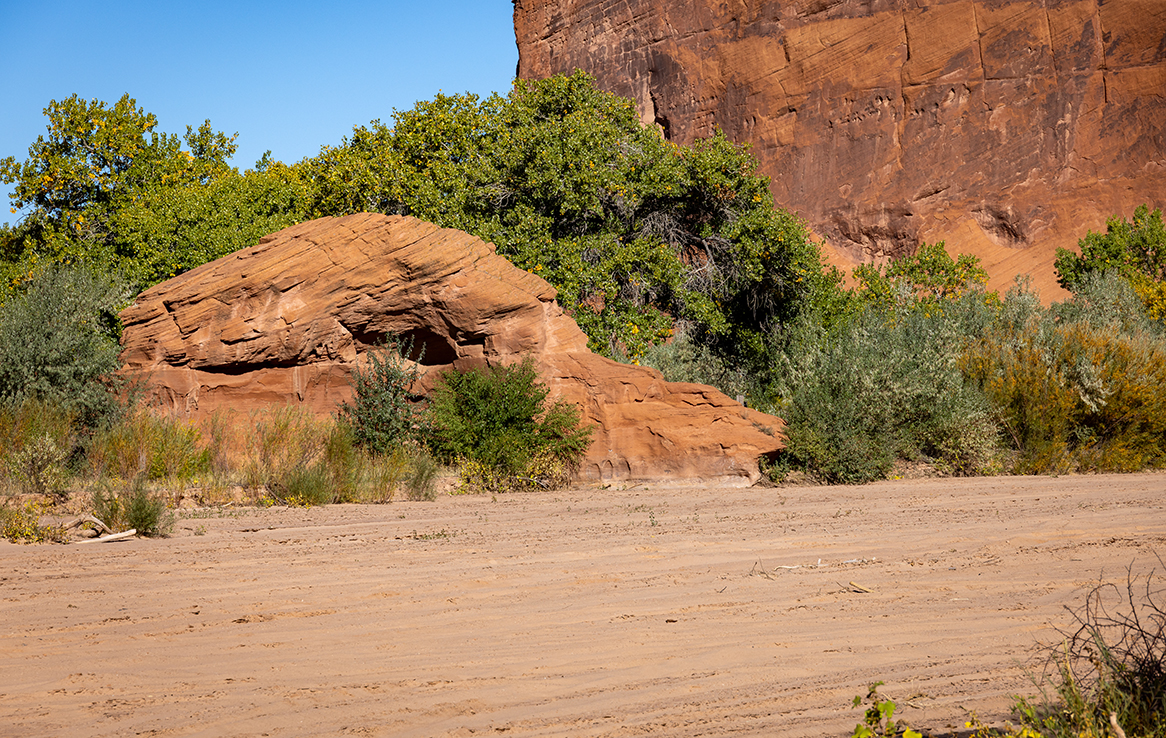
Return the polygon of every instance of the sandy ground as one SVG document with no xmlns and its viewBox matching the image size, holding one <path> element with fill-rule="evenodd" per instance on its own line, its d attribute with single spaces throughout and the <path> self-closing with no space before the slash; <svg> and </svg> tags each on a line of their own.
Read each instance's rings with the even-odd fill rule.
<svg viewBox="0 0 1166 738">
<path fill-rule="evenodd" d="M 1004 718 L 1010 693 L 1033 692 L 1024 668 L 1036 642 L 1048 639 L 1099 576 L 1122 580 L 1128 565 L 1147 573 L 1166 549 L 1166 474 L 886 482 L 861 487 L 580 489 L 563 492 L 325 508 L 187 512 L 171 538 L 85 545 L 0 546 L 0 736 L 470 736 L 595 736 L 848 735 L 861 715 L 849 702 L 877 678 L 917 728 L 961 733 L 968 709 L 990 719 Z"/>
</svg>

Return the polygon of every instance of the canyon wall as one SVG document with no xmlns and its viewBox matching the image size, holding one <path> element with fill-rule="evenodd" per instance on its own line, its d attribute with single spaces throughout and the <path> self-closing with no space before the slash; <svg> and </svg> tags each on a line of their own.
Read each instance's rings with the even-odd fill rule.
<svg viewBox="0 0 1166 738">
<path fill-rule="evenodd" d="M 990 271 L 992 288 L 1006 288 L 1017 273 L 1029 273 L 1045 300 L 1061 297 L 1051 265 L 1057 246 L 1073 247 L 1088 229 L 1103 231 L 1107 215 L 1130 215 L 1137 205 L 1166 206 L 1166 0 L 515 0 L 514 18 L 521 78 L 540 78 L 581 68 L 594 75 L 603 89 L 636 99 L 643 122 L 658 125 L 669 139 L 687 144 L 719 127 L 733 140 L 750 143 L 770 181 L 776 203 L 800 214 L 825 242 L 827 259 L 841 266 L 885 259 L 912 251 L 920 241 L 946 241 L 950 253 L 976 253 Z"/>
</svg>

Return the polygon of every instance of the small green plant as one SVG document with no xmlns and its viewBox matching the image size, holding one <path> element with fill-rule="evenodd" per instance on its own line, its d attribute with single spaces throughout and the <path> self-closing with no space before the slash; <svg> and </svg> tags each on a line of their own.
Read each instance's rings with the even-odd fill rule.
<svg viewBox="0 0 1166 738">
<path fill-rule="evenodd" d="M 892 699 L 884 699 L 878 692 L 878 688 L 885 683 L 879 680 L 872 684 L 865 698 L 868 705 L 862 722 L 857 724 L 852 734 L 852 738 L 892 738 L 900 735 L 904 738 L 923 738 L 922 734 L 912 729 L 902 719 L 896 722 L 893 718 L 897 705 Z M 853 706 L 857 708 L 863 704 L 864 699 L 860 694 L 853 698 Z"/>
<path fill-rule="evenodd" d="M 411 388 L 421 375 L 417 364 L 425 356 L 423 347 L 414 354 L 412 338 L 391 338 L 366 354 L 368 362 L 367 368 L 354 368 L 352 380 L 354 395 L 352 402 L 342 403 L 337 416 L 351 427 L 356 444 L 374 453 L 386 454 L 403 445 L 422 442 L 428 434 L 427 417 L 419 405 L 419 398 L 411 394 Z"/>
<path fill-rule="evenodd" d="M 434 393 L 431 409 L 435 431 L 432 446 L 440 460 L 460 462 L 463 485 L 481 490 L 498 491 L 534 486 L 540 487 L 563 483 L 581 460 L 590 443 L 591 427 L 581 427 L 578 407 L 561 400 L 547 406 L 548 388 L 540 382 L 533 362 L 529 357 L 518 363 L 464 371 L 450 371 L 443 375 Z"/>
</svg>

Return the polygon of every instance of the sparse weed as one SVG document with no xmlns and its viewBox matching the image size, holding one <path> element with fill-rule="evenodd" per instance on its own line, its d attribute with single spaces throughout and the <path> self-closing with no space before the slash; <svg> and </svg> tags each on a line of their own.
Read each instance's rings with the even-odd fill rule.
<svg viewBox="0 0 1166 738">
<path fill-rule="evenodd" d="M 895 721 L 893 717 L 898 705 L 891 699 L 884 699 L 877 689 L 885 683 L 877 680 L 869 689 L 865 699 L 860 695 L 854 697 L 853 706 L 857 708 L 866 702 L 868 706 L 864 714 L 863 721 L 857 724 L 852 734 L 852 738 L 894 738 L 900 735 L 904 738 L 923 738 L 922 734 L 912 729 L 903 720 Z"/>
<path fill-rule="evenodd" d="M 440 469 L 439 465 L 425 449 L 421 448 L 411 449 L 407 454 L 408 471 L 405 481 L 406 498 L 412 501 L 433 501 L 436 497 L 436 489 L 437 475 Z"/>
<path fill-rule="evenodd" d="M 985 725 L 973 713 L 964 724 L 975 738 L 1166 738 L 1166 601 L 1166 591 L 1155 569 L 1143 578 L 1135 575 L 1131 564 L 1124 585 L 1102 581 L 1087 593 L 1084 604 L 1073 612 L 1074 624 L 1060 632 L 1061 642 L 1040 647 L 1044 654 L 1044 673 L 1035 680 L 1040 697 L 1014 697 L 1013 716 L 1018 724 L 1006 723 L 1002 729 Z M 894 702 L 877 697 L 877 682 L 866 697 L 870 703 L 864 722 L 856 726 L 853 737 L 891 736 L 904 725 L 893 723 Z M 903 736 L 920 734 L 905 730 Z M 855 697 L 854 705 L 858 706 L 862 697 Z"/>
</svg>

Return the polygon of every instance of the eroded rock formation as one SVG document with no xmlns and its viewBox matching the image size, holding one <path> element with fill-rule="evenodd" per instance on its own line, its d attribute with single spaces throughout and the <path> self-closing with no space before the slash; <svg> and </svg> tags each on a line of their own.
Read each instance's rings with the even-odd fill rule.
<svg viewBox="0 0 1166 738">
<path fill-rule="evenodd" d="M 154 402 L 175 412 L 195 415 L 225 408 L 238 411 L 295 401 L 325 415 L 351 396 L 350 374 L 362 355 L 387 335 L 405 335 L 424 347 L 422 391 L 446 368 L 510 362 L 532 355 L 553 394 L 578 404 L 596 433 L 581 473 L 585 479 L 717 478 L 749 482 L 757 479 L 757 457 L 780 450 L 782 420 L 746 408 L 709 386 L 667 382 L 653 369 L 616 363 L 588 351 L 586 336 L 555 302 L 556 291 L 545 280 L 516 268 L 479 238 L 407 217 L 361 214 L 305 222 L 264 238 L 258 245 L 222 258 L 147 290 L 123 314 L 123 372 L 143 377 Z"/>
<path fill-rule="evenodd" d="M 920 241 L 945 240 L 950 252 L 977 253 L 990 271 L 993 288 L 1007 287 L 1016 273 L 1030 273 L 1047 300 L 1059 294 L 1051 264 L 1057 246 L 1073 247 L 1088 229 L 1103 230 L 1108 214 L 1130 215 L 1138 204 L 1166 205 L 1166 5 L 1158 0 L 514 0 L 520 78 L 539 78 L 580 68 L 596 76 L 602 88 L 637 100 L 643 122 L 659 124 L 669 138 L 685 144 L 720 127 L 734 140 L 751 142 L 778 204 L 800 213 L 828 243 L 839 263 L 879 260 L 911 251 Z"/>
</svg>

